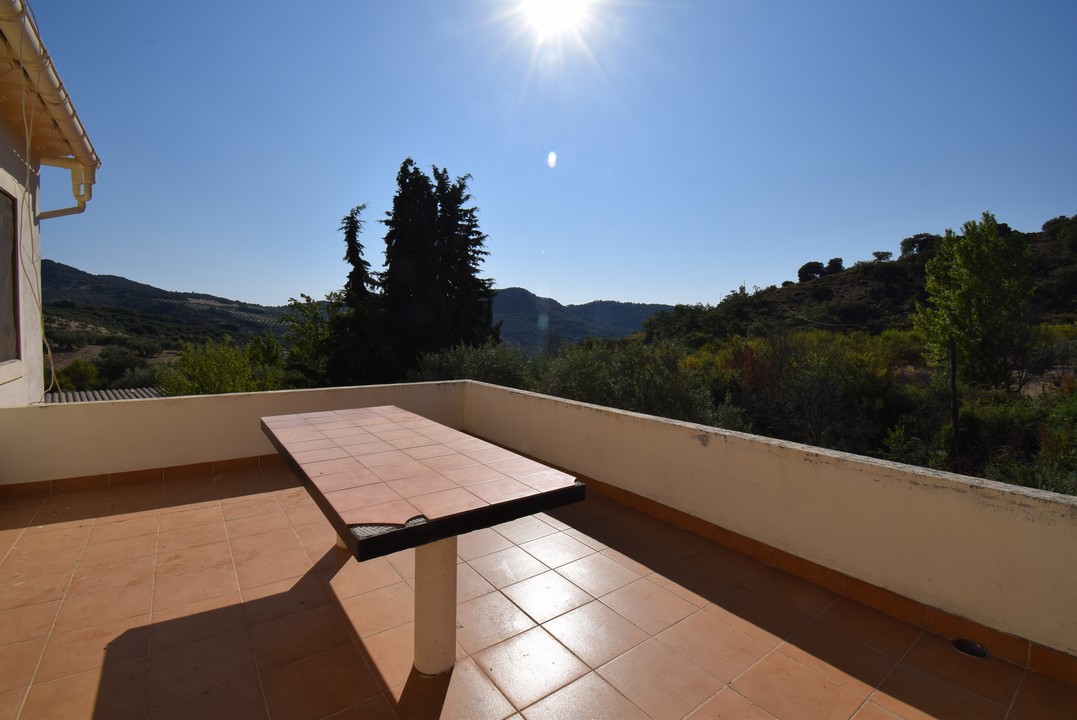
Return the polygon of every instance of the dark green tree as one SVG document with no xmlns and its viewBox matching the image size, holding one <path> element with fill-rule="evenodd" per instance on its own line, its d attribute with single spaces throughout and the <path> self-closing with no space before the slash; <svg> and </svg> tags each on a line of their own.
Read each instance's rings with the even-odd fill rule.
<svg viewBox="0 0 1077 720">
<path fill-rule="evenodd" d="M 811 261 L 801 266 L 798 271 L 798 281 L 805 282 L 818 278 L 826 273 L 826 268 L 820 261 Z"/>
<path fill-rule="evenodd" d="M 378 285 L 363 254 L 364 249 L 360 239 L 364 224 L 361 215 L 366 205 L 357 205 L 343 218 L 339 229 L 343 233 L 346 247 L 344 260 L 351 266 L 344 289 L 330 306 L 326 326 L 328 331 L 325 372 L 328 383 L 334 385 L 363 384 L 395 379 L 388 355 L 385 328 L 382 322 L 382 297 L 375 292 Z"/>
<path fill-rule="evenodd" d="M 498 337 L 492 325 L 492 280 L 478 277 L 479 266 L 487 253 L 484 247 L 486 238 L 479 228 L 476 207 L 467 205 L 471 199 L 467 184 L 470 179 L 467 175 L 451 180 L 446 170 L 433 167 L 433 181 L 408 158 L 402 164 L 397 176 L 397 192 L 383 222 L 386 226 L 385 270 L 379 278 L 383 293 L 385 327 L 389 329 L 395 360 L 393 364 L 399 376 L 416 365 L 422 355 L 461 344 L 477 345 Z"/>
</svg>

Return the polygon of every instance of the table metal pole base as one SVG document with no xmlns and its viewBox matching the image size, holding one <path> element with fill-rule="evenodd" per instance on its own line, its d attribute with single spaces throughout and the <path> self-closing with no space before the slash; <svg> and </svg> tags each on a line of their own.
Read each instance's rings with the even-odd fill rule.
<svg viewBox="0 0 1077 720">
<path fill-rule="evenodd" d="M 449 538 L 415 547 L 414 640 L 414 666 L 416 671 L 424 675 L 438 675 L 451 671 L 454 665 L 456 652 L 456 633 L 457 537 Z"/>
</svg>

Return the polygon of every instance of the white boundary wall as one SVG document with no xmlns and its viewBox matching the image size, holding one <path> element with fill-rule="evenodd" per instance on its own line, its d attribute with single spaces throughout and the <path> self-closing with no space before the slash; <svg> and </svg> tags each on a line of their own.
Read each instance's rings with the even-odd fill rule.
<svg viewBox="0 0 1077 720">
<path fill-rule="evenodd" d="M 391 403 L 665 505 L 785 551 L 936 608 L 1077 656 L 1077 499 L 696 425 L 666 420 L 471 382 L 376 386 L 232 395 L 0 408 L 0 484 L 42 481 L 250 457 L 274 452 L 256 422 L 260 416 Z"/>
</svg>

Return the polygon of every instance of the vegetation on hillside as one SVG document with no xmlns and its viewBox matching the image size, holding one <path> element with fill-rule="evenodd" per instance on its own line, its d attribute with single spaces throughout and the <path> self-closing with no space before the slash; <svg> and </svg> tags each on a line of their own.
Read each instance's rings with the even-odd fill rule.
<svg viewBox="0 0 1077 720">
<path fill-rule="evenodd" d="M 847 269 L 840 257 L 800 267 L 800 282 L 748 292 L 742 287 L 714 306 L 678 306 L 650 317 L 639 335 L 620 341 L 590 341 L 566 347 L 553 356 L 529 355 L 507 346 L 460 347 L 425 357 L 413 379 L 471 378 L 660 416 L 706 424 L 1076 495 L 1077 489 L 1077 216 L 1048 221 L 1040 233 L 1019 233 L 988 215 L 965 224 L 961 233 L 921 234 L 903 240 L 899 258 L 881 251 Z"/>
<path fill-rule="evenodd" d="M 902 241 L 898 258 L 881 250 L 847 268 L 842 258 L 807 262 L 798 269 L 798 282 L 750 291 L 740 287 L 716 305 L 677 306 L 652 314 L 632 337 L 564 342 L 552 332 L 525 348 L 500 342 L 492 317 L 490 281 L 478 277 L 485 242 L 467 191 L 467 175 L 451 182 L 446 171 L 435 168 L 432 179 L 407 160 L 401 167 L 392 210 L 385 215 L 387 271 L 372 273 L 361 242 L 364 205 L 353 208 L 340 222 L 350 271 L 345 287 L 320 301 L 303 294 L 288 307 L 283 348 L 272 333 L 241 341 L 222 336 L 183 344 L 179 360 L 156 377 L 167 393 L 228 392 L 405 380 L 474 379 L 608 406 L 1077 495 L 1077 216 L 1051 219 L 1036 234 L 1015 231 L 988 214 L 955 232 L 917 234 Z M 133 335 L 109 335 L 111 346 L 91 363 L 74 364 L 64 371 L 66 382 L 109 384 L 140 380 L 154 373 L 146 364 L 158 349 Z M 514 295 L 527 312 L 543 309 L 521 292 Z"/>
</svg>

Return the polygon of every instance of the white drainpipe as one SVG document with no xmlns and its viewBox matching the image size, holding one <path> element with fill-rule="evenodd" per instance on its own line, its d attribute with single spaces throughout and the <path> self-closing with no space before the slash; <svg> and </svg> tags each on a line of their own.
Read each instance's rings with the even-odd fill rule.
<svg viewBox="0 0 1077 720">
<path fill-rule="evenodd" d="M 40 97 L 50 117 L 56 124 L 72 152 L 71 156 L 42 158 L 42 164 L 69 169 L 71 174 L 73 195 L 77 206 L 38 213 L 38 220 L 80 213 L 85 209 L 86 202 L 91 198 L 96 170 L 100 165 L 100 161 L 75 110 L 70 98 L 44 46 L 26 3 L 21 0 L 0 0 L 0 29 L 17 58 L 28 81 L 27 89 Z"/>
</svg>

